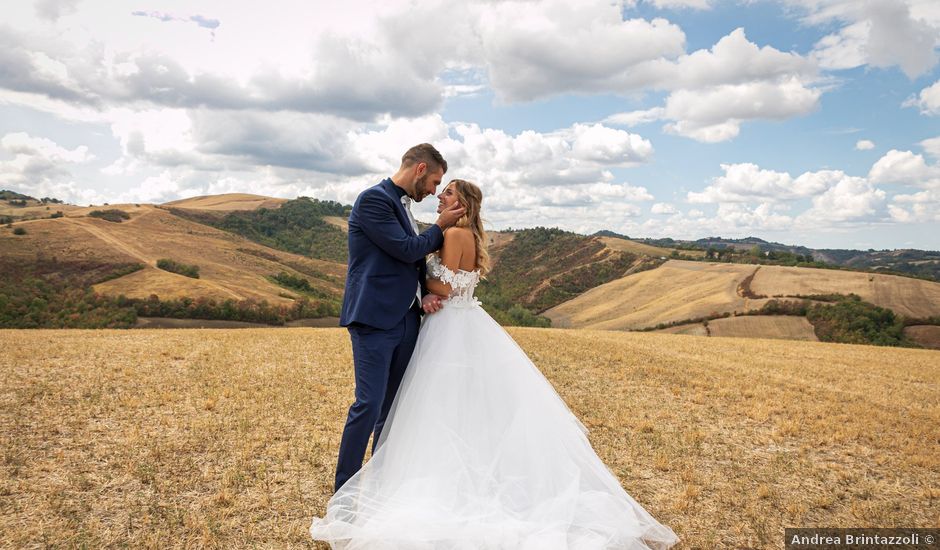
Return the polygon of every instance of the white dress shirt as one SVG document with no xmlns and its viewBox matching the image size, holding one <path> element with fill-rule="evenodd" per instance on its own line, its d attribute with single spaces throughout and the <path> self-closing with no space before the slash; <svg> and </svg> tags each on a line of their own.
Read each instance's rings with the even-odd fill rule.
<svg viewBox="0 0 940 550">
<path fill-rule="evenodd" d="M 410 206 L 413 200 L 406 194 L 401 197 L 401 201 L 407 214 L 412 227 L 416 235 L 420 234 L 416 221 L 410 209 Z M 419 281 L 416 291 L 416 302 L 420 305 L 422 300 L 421 291 L 421 286 Z M 414 300 L 411 305 L 414 305 Z"/>
</svg>

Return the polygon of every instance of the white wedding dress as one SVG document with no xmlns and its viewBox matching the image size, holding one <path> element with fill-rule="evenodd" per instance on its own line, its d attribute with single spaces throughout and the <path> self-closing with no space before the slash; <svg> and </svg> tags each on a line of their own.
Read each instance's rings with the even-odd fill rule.
<svg viewBox="0 0 940 550">
<path fill-rule="evenodd" d="M 473 293 L 480 277 L 479 271 L 451 271 L 433 254 L 428 261 L 429 275 L 451 285 L 453 292 L 439 312 L 425 316 L 414 351 L 374 453 L 370 460 L 329 500 L 325 518 L 315 518 L 309 530 L 314 539 L 326 541 L 336 550 L 444 550 L 667 549 L 679 541 L 674 532 L 654 519 L 623 487 L 590 446 L 585 428 L 515 341 L 483 310 Z"/>
</svg>

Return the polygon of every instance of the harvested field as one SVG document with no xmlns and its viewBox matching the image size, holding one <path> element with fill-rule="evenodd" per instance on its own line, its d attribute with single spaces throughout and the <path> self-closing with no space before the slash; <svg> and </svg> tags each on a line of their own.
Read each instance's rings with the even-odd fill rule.
<svg viewBox="0 0 940 550">
<path fill-rule="evenodd" d="M 165 203 L 161 206 L 197 210 L 231 211 L 240 210 L 255 210 L 259 208 L 278 208 L 289 199 L 270 197 L 244 193 L 229 193 L 223 194 L 193 197 Z"/>
<path fill-rule="evenodd" d="M 810 268 L 773 266 L 763 266 L 758 272 L 751 285 L 752 292 L 769 296 L 779 296 L 826 294 L 834 293 L 845 294 L 853 293 L 858 295 L 864 300 L 879 306 L 891 309 L 896 313 L 910 317 L 927 317 L 940 314 L 940 283 L 936 282 L 892 275 Z"/>
<path fill-rule="evenodd" d="M 730 311 L 744 311 L 760 308 L 766 300 L 745 298 L 739 291 L 740 284 L 755 270 L 755 266 L 749 265 L 670 260 L 658 268 L 629 275 L 594 288 L 575 298 L 546 311 L 545 315 L 553 320 L 553 326 L 562 327 L 618 330 L 642 328 Z"/>
<path fill-rule="evenodd" d="M 710 336 L 783 339 L 794 340 L 818 341 L 812 325 L 805 317 L 791 316 L 742 316 L 711 320 L 708 324 Z"/>
<path fill-rule="evenodd" d="M 927 348 L 940 350 L 940 326 L 932 325 L 917 325 L 904 328 L 905 335 L 920 345 Z"/>
<path fill-rule="evenodd" d="M 322 514 L 329 496 L 343 422 L 353 394 L 350 344 L 345 330 L 300 328 L 217 330 L 1 330 L 0 438 L 4 455 L 0 470 L 0 536 L 7 547 L 327 548 L 308 539 L 309 519 Z M 632 496 L 681 537 L 683 548 L 782 548 L 785 525 L 940 527 L 940 368 L 935 351 L 803 342 L 722 338 L 704 339 L 665 334 L 515 328 L 510 331 L 590 431 L 590 443 Z"/>
</svg>

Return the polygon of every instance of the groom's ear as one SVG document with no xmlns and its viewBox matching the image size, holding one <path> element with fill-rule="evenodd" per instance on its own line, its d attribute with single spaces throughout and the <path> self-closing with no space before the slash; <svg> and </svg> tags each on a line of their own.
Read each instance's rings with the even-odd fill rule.
<svg viewBox="0 0 940 550">
<path fill-rule="evenodd" d="M 416 178 L 419 178 L 423 176 L 427 171 L 427 166 L 428 166 L 426 162 L 421 162 L 417 164 L 416 169 Z"/>
</svg>

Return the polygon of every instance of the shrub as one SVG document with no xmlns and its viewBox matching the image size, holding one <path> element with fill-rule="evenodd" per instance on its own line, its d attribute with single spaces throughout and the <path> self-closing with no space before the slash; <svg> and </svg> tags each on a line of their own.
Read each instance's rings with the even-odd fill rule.
<svg viewBox="0 0 940 550">
<path fill-rule="evenodd" d="M 312 289 L 308 279 L 301 277 L 292 275 L 285 271 L 283 271 L 272 277 L 275 281 L 283 286 L 303 291 L 311 291 Z"/>
<path fill-rule="evenodd" d="M 804 316 L 807 314 L 808 302 L 804 300 L 796 301 L 771 299 L 762 306 L 756 313 L 760 315 L 781 315 Z"/>
<path fill-rule="evenodd" d="M 498 323 L 504 326 L 520 326 L 541 327 L 546 328 L 551 326 L 551 320 L 546 317 L 534 314 L 517 303 L 505 309 L 484 302 L 483 307 Z"/>
<path fill-rule="evenodd" d="M 124 219 L 130 219 L 130 214 L 119 209 L 109 209 L 107 210 L 95 210 L 89 213 L 89 216 L 103 219 L 112 222 L 119 223 Z"/>
<path fill-rule="evenodd" d="M 16 235 L 23 235 L 27 233 L 26 229 L 22 227 L 16 227 L 12 232 Z"/>
<path fill-rule="evenodd" d="M 195 265 L 182 264 L 171 259 L 163 258 L 157 260 L 157 267 L 164 270 L 182 275 L 193 278 L 199 278 L 199 267 Z"/>
<path fill-rule="evenodd" d="M 308 297 L 314 298 L 319 303 L 327 304 L 331 307 L 330 312 L 335 309 L 337 316 L 340 308 L 340 302 L 339 297 L 330 292 L 321 289 L 311 285 L 308 279 L 301 277 L 292 275 L 285 271 L 283 271 L 274 276 L 270 276 L 269 280 L 286 288 L 289 288 Z"/>
</svg>

